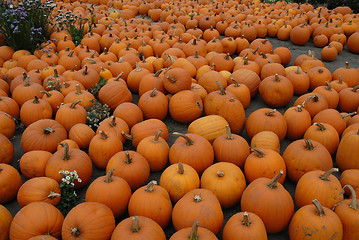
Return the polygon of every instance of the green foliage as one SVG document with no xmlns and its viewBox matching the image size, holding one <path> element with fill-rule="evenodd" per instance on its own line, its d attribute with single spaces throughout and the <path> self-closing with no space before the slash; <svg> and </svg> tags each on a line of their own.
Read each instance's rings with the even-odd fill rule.
<svg viewBox="0 0 359 240">
<path fill-rule="evenodd" d="M 89 29 L 90 32 L 95 23 L 95 16 L 92 8 L 91 13 L 91 19 L 85 18 L 84 18 L 80 15 L 73 14 L 73 13 L 69 11 L 64 13 L 61 9 L 55 19 L 58 27 L 58 28 L 67 30 L 70 34 L 75 45 L 79 45 L 84 36 L 86 31 L 85 26 L 86 23 L 88 23 Z"/>
<path fill-rule="evenodd" d="M 98 83 L 96 84 L 89 90 L 94 97 L 97 98 L 98 98 L 98 94 L 101 88 L 107 83 L 108 79 L 104 79 L 103 77 L 100 77 L 100 79 Z"/>
<path fill-rule="evenodd" d="M 102 121 L 110 116 L 110 109 L 107 104 L 103 104 L 99 101 L 95 99 L 96 100 L 92 100 L 93 104 L 90 108 L 86 109 L 87 111 L 87 120 L 86 124 L 91 127 L 94 131 L 96 131 Z"/>
<path fill-rule="evenodd" d="M 51 13 L 56 4 L 50 1 L 43 3 L 39 0 L 34 0 L 20 1 L 22 0 L 8 1 L 0 0 L 0 36 L 5 42 L 5 44 L 16 50 L 24 49 L 33 53 L 35 50 L 40 48 L 41 43 L 46 42 L 50 35 L 50 31 Z"/>
<path fill-rule="evenodd" d="M 61 199 L 59 203 L 56 207 L 61 211 L 64 216 L 66 216 L 69 211 L 77 204 L 78 198 L 79 198 L 74 189 L 75 184 L 74 181 L 76 180 L 81 183 L 81 179 L 78 176 L 76 171 L 70 172 L 66 170 L 62 170 L 58 173 L 63 175 L 62 176 L 62 182 L 60 183 L 61 195 Z"/>
</svg>

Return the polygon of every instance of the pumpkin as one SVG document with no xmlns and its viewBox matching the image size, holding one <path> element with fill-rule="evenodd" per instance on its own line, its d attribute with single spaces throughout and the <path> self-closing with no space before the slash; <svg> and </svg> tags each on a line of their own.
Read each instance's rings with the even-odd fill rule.
<svg viewBox="0 0 359 240">
<path fill-rule="evenodd" d="M 103 204 L 96 202 L 85 202 L 78 205 L 71 209 L 64 220 L 62 227 L 62 240 L 77 239 L 89 239 L 87 240 L 95 239 L 99 240 L 101 239 L 105 240 L 110 238 L 112 233 L 115 228 L 115 219 L 113 214 L 110 208 Z"/>
<path fill-rule="evenodd" d="M 305 239 L 310 233 L 312 238 L 323 239 L 342 239 L 343 235 L 343 227 L 338 216 L 331 210 L 325 207 L 322 207 L 318 200 L 313 200 L 313 204 L 304 206 L 296 211 L 289 225 L 289 230 L 288 228 L 290 239 L 296 240 Z"/>
<path fill-rule="evenodd" d="M 0 226 L 0 239 L 3 240 L 9 239 L 9 232 L 11 223 L 13 219 L 13 217 L 9 211 L 4 206 L 0 205 Z"/>
<path fill-rule="evenodd" d="M 45 176 L 55 179 L 58 183 L 62 183 L 62 176 L 60 173 L 61 170 L 67 170 L 70 172 L 76 169 L 78 175 L 81 180 L 77 179 L 74 183 L 76 188 L 84 187 L 90 180 L 92 175 L 92 163 L 89 157 L 86 153 L 79 149 L 69 149 L 68 145 L 65 142 L 65 146 L 62 150 L 57 151 L 48 159 L 45 170 Z"/>
<path fill-rule="evenodd" d="M 8 139 L 12 138 L 15 132 L 16 124 L 15 126 L 16 119 L 7 113 L 4 112 L 0 110 L 0 133 L 7 137 Z"/>
<path fill-rule="evenodd" d="M 88 148 L 89 145 L 91 140 L 95 135 L 95 133 L 92 129 L 92 128 L 87 125 L 83 123 L 78 123 L 71 127 L 71 128 L 69 132 L 69 138 L 77 143 L 80 149 L 84 149 Z"/>
<path fill-rule="evenodd" d="M 140 188 L 135 191 L 131 197 L 128 206 L 128 211 L 130 216 L 135 216 L 139 215 L 144 216 L 150 218 L 160 225 L 163 229 L 169 224 L 171 217 L 172 209 L 172 205 L 169 194 L 166 189 L 158 185 L 156 181 L 150 181 L 147 185 Z"/>
<path fill-rule="evenodd" d="M 219 233 L 222 227 L 223 223 L 223 213 L 219 202 L 215 194 L 209 190 L 205 189 L 194 189 L 185 194 L 175 205 L 173 209 L 172 216 L 172 221 L 174 226 L 177 231 L 184 228 L 192 226 L 195 221 L 200 221 L 202 226 L 203 227 L 211 231 L 215 234 Z"/>
<path fill-rule="evenodd" d="M 259 178 L 250 183 L 244 191 L 242 197 L 241 203 L 241 207 L 242 211 L 252 212 L 258 215 L 262 220 L 265 226 L 268 233 L 275 233 L 283 231 L 289 223 L 292 216 L 294 212 L 294 204 L 291 195 L 287 191 L 278 181 L 283 174 L 282 169 L 273 179 L 265 178 Z"/>
<path fill-rule="evenodd" d="M 285 120 L 282 114 L 275 109 L 263 108 L 261 108 L 251 113 L 248 118 L 246 124 L 246 131 L 249 138 L 251 138 L 256 134 L 259 132 L 267 130 L 271 131 L 277 134 L 279 138 L 280 141 L 284 139 L 286 135 L 287 131 L 287 125 Z"/>
<path fill-rule="evenodd" d="M 90 92 L 86 90 L 82 90 L 79 84 L 76 84 L 75 89 L 76 87 L 76 90 L 69 92 L 64 98 L 63 102 L 64 104 L 68 103 L 72 103 L 81 100 L 78 104 L 85 108 L 89 108 L 94 104 L 95 98 Z"/>
<path fill-rule="evenodd" d="M 226 129 L 226 134 L 217 137 L 212 144 L 215 156 L 216 161 L 221 162 L 230 162 L 240 167 L 243 167 L 245 160 L 250 153 L 250 149 L 248 144 L 246 140 L 242 137 L 236 134 L 232 134 L 229 126 L 227 124 Z"/>
<path fill-rule="evenodd" d="M 224 227 L 223 232 L 223 240 L 234 240 L 243 238 L 248 239 L 267 240 L 267 234 L 265 226 L 263 222 L 259 216 L 254 213 L 244 212 L 239 212 L 232 216 L 227 222 Z"/>
<path fill-rule="evenodd" d="M 284 115 L 287 125 L 287 133 L 286 137 L 292 140 L 296 140 L 302 138 L 305 133 L 307 130 L 311 125 L 311 118 L 309 112 L 300 105 L 297 106 L 288 108 L 285 112 Z"/>
<path fill-rule="evenodd" d="M 210 190 L 216 195 L 220 203 L 223 208 L 228 208 L 232 207 L 239 202 L 243 192 L 246 186 L 246 181 L 241 169 L 237 166 L 232 163 L 225 162 L 221 162 L 212 165 L 206 169 L 203 173 L 201 177 L 201 188 Z"/>
<path fill-rule="evenodd" d="M 15 198 L 18 191 L 22 184 L 22 181 L 20 175 L 15 168 L 10 165 L 4 163 L 0 163 L 0 203 L 5 203 L 10 201 Z M 11 184 L 7 184 L 10 183 L 11 181 Z"/>
<path fill-rule="evenodd" d="M 346 185 L 350 185 L 355 189 L 359 187 L 359 177 L 358 179 L 359 174 L 359 170 L 357 169 L 346 169 L 348 170 L 344 170 L 341 174 L 340 179 L 341 186 L 343 187 Z M 349 189 L 345 188 L 344 188 L 346 195 L 349 195 L 350 191 Z"/>
<path fill-rule="evenodd" d="M 166 236 L 164 232 L 160 226 L 156 222 L 149 218 L 142 216 L 132 216 L 134 217 L 129 217 L 121 221 L 116 227 L 111 237 L 111 240 L 133 240 L 137 239 L 158 240 L 166 240 Z"/>
<path fill-rule="evenodd" d="M 271 131 L 262 131 L 254 135 L 254 136 L 251 140 L 251 148 L 268 149 L 274 150 L 275 151 L 279 153 L 280 151 L 280 141 L 278 137 L 278 135 Z"/>
<path fill-rule="evenodd" d="M 52 108 L 50 104 L 46 101 L 35 96 L 34 100 L 29 100 L 24 103 L 21 107 L 20 112 L 20 117 L 21 121 L 26 127 L 40 119 L 51 119 L 52 117 Z"/>
<path fill-rule="evenodd" d="M 328 103 L 325 98 L 321 95 L 317 93 L 307 93 L 303 95 L 297 98 L 298 99 L 294 102 L 293 106 L 302 105 L 302 107 L 306 109 L 310 114 L 310 115 L 312 118 L 318 113 L 323 110 L 328 108 Z"/>
<path fill-rule="evenodd" d="M 39 236 L 32 237 L 27 240 L 55 240 L 57 239 L 49 235 L 37 235 Z"/>
<path fill-rule="evenodd" d="M 79 123 L 83 123 L 85 124 L 87 120 L 87 113 L 84 107 L 78 104 L 83 100 L 78 100 L 72 103 L 66 103 L 62 105 L 61 106 L 57 112 L 55 118 L 55 120 L 65 127 L 66 131 L 69 132 L 71 128 L 75 125 Z"/>
<path fill-rule="evenodd" d="M 159 135 L 163 132 L 160 129 L 155 136 L 149 136 L 141 140 L 137 147 L 136 151 L 144 156 L 148 162 L 150 166 L 151 171 L 155 171 L 154 172 L 162 170 L 165 168 L 168 161 L 169 149 L 167 142 Z"/>
<path fill-rule="evenodd" d="M 121 151 L 112 156 L 108 162 L 106 169 L 107 173 L 110 169 L 114 169 L 114 175 L 122 178 L 127 181 L 130 186 L 132 190 L 135 190 L 146 183 L 148 178 L 150 175 L 150 167 L 146 159 L 139 153 L 132 151 Z"/>
<path fill-rule="evenodd" d="M 168 100 L 165 95 L 161 92 L 155 88 L 152 90 L 150 90 L 142 94 L 138 102 L 138 105 L 142 112 L 145 119 L 155 119 L 164 120 L 167 115 L 168 111 Z"/>
<path fill-rule="evenodd" d="M 117 106 L 113 113 L 113 114 L 115 117 L 123 119 L 127 124 L 130 130 L 135 124 L 136 124 L 143 121 L 143 114 L 141 110 L 136 104 L 128 102 L 124 102 Z"/>
<path fill-rule="evenodd" d="M 202 117 L 192 122 L 188 127 L 187 132 L 189 133 L 193 133 L 198 134 L 202 136 L 212 143 L 217 137 L 226 133 L 225 126 L 230 124 L 222 117 L 218 115 L 210 115 L 208 116 Z"/>
<path fill-rule="evenodd" d="M 182 240 L 186 239 L 193 240 L 198 240 L 202 239 L 211 240 L 218 240 L 218 238 L 210 231 L 205 228 L 199 227 L 200 223 L 198 221 L 194 223 L 192 227 L 184 228 L 180 230 L 173 234 L 169 240 Z"/>
<path fill-rule="evenodd" d="M 14 156 L 14 147 L 12 143 L 6 136 L 1 133 L 0 134 L 0 163 L 3 163 L 10 164 Z"/>
<path fill-rule="evenodd" d="M 300 66 L 297 66 L 297 70 L 295 71 L 291 71 L 286 74 L 286 76 L 291 82 L 293 86 L 294 94 L 295 95 L 301 95 L 307 92 L 310 86 L 310 81 L 308 75 L 303 71 L 301 71 Z"/>
<path fill-rule="evenodd" d="M 359 234 L 358 229 L 358 212 L 357 212 L 359 208 L 358 200 L 355 192 L 352 186 L 348 185 L 344 185 L 343 189 L 349 188 L 350 193 L 351 191 L 352 198 L 351 200 L 347 199 L 341 202 L 341 204 L 337 205 L 334 210 L 335 212 L 338 216 L 343 226 L 343 239 L 348 240 L 353 240 L 357 238 L 358 238 Z"/>
<path fill-rule="evenodd" d="M 322 206 L 332 209 L 336 205 L 344 199 L 340 196 L 342 191 L 340 181 L 334 176 L 330 174 L 332 174 L 339 171 L 339 169 L 334 168 L 324 172 L 325 171 L 316 170 L 308 172 L 301 177 L 298 182 L 296 187 L 295 194 L 295 200 L 296 206 L 301 207 L 306 205 L 310 205 L 314 199 L 318 199 L 318 201 L 322 202 Z"/>
<path fill-rule="evenodd" d="M 106 176 L 99 177 L 92 182 L 86 191 L 85 202 L 98 202 L 104 204 L 111 209 L 113 213 L 115 218 L 121 217 L 125 212 L 127 208 L 131 195 L 131 189 L 128 183 L 123 179 L 119 177 L 113 175 L 114 168 L 107 172 Z"/>
<path fill-rule="evenodd" d="M 356 147 L 358 143 L 359 139 L 359 130 L 357 131 L 352 131 L 346 134 L 341 140 L 338 147 L 336 155 L 336 162 L 340 170 L 345 171 L 343 170 L 352 169 L 359 169 L 359 161 L 357 151 L 358 153 L 359 149 Z"/>
<path fill-rule="evenodd" d="M 173 135 L 181 137 L 174 142 L 169 151 L 169 160 L 171 164 L 181 162 L 189 165 L 195 169 L 199 173 L 197 174 L 202 174 L 204 170 L 213 164 L 214 158 L 214 154 L 213 149 L 210 143 L 203 137 L 197 134 L 190 133 L 184 134 L 179 133 L 174 131 Z"/>
<path fill-rule="evenodd" d="M 132 100 L 132 95 L 130 91 L 125 84 L 124 84 L 118 80 L 114 80 L 101 88 L 98 94 L 99 99 L 103 104 L 107 104 L 112 111 L 116 109 L 116 107 L 122 103 L 127 102 L 131 102 Z"/>
<path fill-rule="evenodd" d="M 61 228 L 64 220 L 63 216 L 59 210 L 51 204 L 43 202 L 32 202 L 24 207 L 15 215 L 10 227 L 10 239 L 21 239 L 25 240 L 38 235 L 42 235 L 47 234 L 52 236 L 56 238 L 60 238 L 61 234 Z M 38 221 L 43 219 L 45 221 Z"/>
<path fill-rule="evenodd" d="M 169 112 L 173 120 L 177 121 L 175 122 L 189 123 L 195 120 L 201 116 L 203 111 L 203 104 L 202 100 L 198 94 L 191 90 L 183 90 L 173 95 L 170 100 L 169 103 L 168 108 L 169 106 Z M 193 89 L 192 86 L 191 89 Z"/>
<path fill-rule="evenodd" d="M 294 182 L 298 182 L 299 179 L 307 172 L 315 170 L 320 170 L 327 171 L 333 167 L 333 162 L 330 154 L 326 148 L 320 143 L 314 140 L 306 139 L 301 139 L 293 142 L 289 144 L 283 153 L 282 157 L 285 161 L 287 168 L 287 176 Z"/>
<path fill-rule="evenodd" d="M 9 97 L 3 97 L 5 96 L 1 97 L 0 98 L 0 111 L 2 111 L 8 114 L 13 117 L 18 118 L 19 116 L 19 107 L 15 100 Z"/>
<path fill-rule="evenodd" d="M 346 124 L 345 121 L 341 115 L 337 110 L 333 109 L 326 109 L 321 111 L 314 116 L 312 120 L 313 123 L 317 122 L 322 123 L 327 123 L 334 127 L 337 131 L 339 135 L 340 136 L 345 129 L 346 128 Z"/>
</svg>

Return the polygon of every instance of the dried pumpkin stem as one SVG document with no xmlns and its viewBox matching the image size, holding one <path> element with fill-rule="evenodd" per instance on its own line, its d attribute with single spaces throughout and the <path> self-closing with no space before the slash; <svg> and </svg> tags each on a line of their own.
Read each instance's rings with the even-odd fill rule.
<svg viewBox="0 0 359 240">
<path fill-rule="evenodd" d="M 63 160 L 68 161 L 66 160 L 70 160 L 69 147 L 67 143 L 62 143 L 62 145 L 64 148 L 64 155 Z"/>
<path fill-rule="evenodd" d="M 190 139 L 187 135 L 177 132 L 173 132 L 172 134 L 176 136 L 178 136 L 184 138 L 186 140 L 186 144 L 189 146 L 193 145 L 194 144 L 193 140 Z"/>
<path fill-rule="evenodd" d="M 296 110 L 298 112 L 302 112 L 303 111 L 303 107 L 301 105 L 297 105 Z"/>
<path fill-rule="evenodd" d="M 198 202 L 197 203 L 202 201 L 202 199 L 201 194 L 197 195 L 195 193 L 193 198 L 194 202 Z"/>
<path fill-rule="evenodd" d="M 35 96 L 33 102 L 35 104 L 39 104 L 39 100 L 37 96 Z"/>
<path fill-rule="evenodd" d="M 80 231 L 79 231 L 78 227 L 74 227 L 76 228 L 71 228 L 71 235 L 75 237 L 78 237 L 80 235 Z"/>
<path fill-rule="evenodd" d="M 225 128 L 226 128 L 226 132 L 227 136 L 226 139 L 229 140 L 233 140 L 234 139 L 231 132 L 229 125 L 226 125 Z"/>
<path fill-rule="evenodd" d="M 298 67 L 297 65 L 297 71 L 295 73 L 297 74 L 301 74 L 301 71 L 299 70 L 301 70 L 299 65 Z"/>
<path fill-rule="evenodd" d="M 283 170 L 280 170 L 280 171 L 271 181 L 267 186 L 272 189 L 273 189 L 277 188 L 277 184 L 280 179 L 284 173 Z"/>
<path fill-rule="evenodd" d="M 251 225 L 251 221 L 249 220 L 249 216 L 248 212 L 244 212 L 243 215 L 242 225 L 249 227 Z"/>
<path fill-rule="evenodd" d="M 153 180 L 151 181 L 147 184 L 147 185 L 145 189 L 146 192 L 153 192 L 154 188 L 154 185 L 157 185 L 157 181 Z"/>
<path fill-rule="evenodd" d="M 333 168 L 327 171 L 323 174 L 319 176 L 320 179 L 325 181 L 329 181 L 329 176 L 335 172 L 339 172 L 339 169 L 337 168 Z"/>
<path fill-rule="evenodd" d="M 220 83 L 219 81 L 216 81 L 217 86 L 218 85 L 220 92 L 221 95 L 226 95 L 226 93 L 223 87 Z"/>
<path fill-rule="evenodd" d="M 42 91 L 40 92 L 46 94 L 46 95 L 48 98 L 52 96 L 52 94 L 46 91 Z"/>
<path fill-rule="evenodd" d="M 24 87 L 25 86 L 26 87 L 30 86 L 30 83 L 29 76 L 27 76 L 24 81 L 25 81 Z"/>
<path fill-rule="evenodd" d="M 218 177 L 224 177 L 224 175 L 225 175 L 223 171 L 217 171 L 217 173 L 216 173 Z"/>
<path fill-rule="evenodd" d="M 265 156 L 266 155 L 262 152 L 264 151 L 261 151 L 261 150 L 257 148 L 254 148 L 250 150 L 257 154 L 257 157 L 261 158 Z"/>
<path fill-rule="evenodd" d="M 346 185 L 343 187 L 343 191 L 346 187 L 350 189 L 352 199 L 351 204 L 350 202 L 349 207 L 355 210 L 358 210 L 359 208 L 359 204 L 357 198 L 356 193 L 354 189 L 351 185 Z"/>
<path fill-rule="evenodd" d="M 359 90 L 359 85 L 358 85 L 354 87 L 353 87 L 351 91 L 353 92 L 357 92 L 358 88 Z"/>
<path fill-rule="evenodd" d="M 199 101 L 196 101 L 196 105 L 200 108 L 201 111 L 203 111 L 203 108 Z"/>
<path fill-rule="evenodd" d="M 357 114 L 357 112 L 355 111 L 353 112 L 341 115 L 341 116 L 344 120 L 346 117 L 352 116 Z"/>
<path fill-rule="evenodd" d="M 81 102 L 82 102 L 81 98 L 80 100 L 78 100 L 72 103 L 70 106 L 71 109 L 74 109 L 78 103 L 79 104 Z"/>
<path fill-rule="evenodd" d="M 159 138 L 162 132 L 161 128 L 156 134 L 153 140 L 154 143 L 157 143 L 159 140 Z"/>
<path fill-rule="evenodd" d="M 198 228 L 200 224 L 199 220 L 198 222 L 197 220 L 192 226 L 189 237 L 188 236 L 189 240 L 198 240 Z"/>
<path fill-rule="evenodd" d="M 157 90 L 158 89 L 154 88 L 151 93 L 150 96 L 151 97 L 155 97 L 156 95 Z"/>
<path fill-rule="evenodd" d="M 182 175 L 184 174 L 184 168 L 182 163 L 180 162 L 178 162 L 178 173 Z"/>
<path fill-rule="evenodd" d="M 314 146 L 311 140 L 309 139 L 304 139 L 306 145 L 305 148 L 310 151 L 314 150 L 315 147 Z"/>
<path fill-rule="evenodd" d="M 327 130 L 326 129 L 325 126 L 321 123 L 315 122 L 317 123 L 312 124 L 318 127 L 318 130 L 323 131 Z"/>
<path fill-rule="evenodd" d="M 133 216 L 132 219 L 131 231 L 132 233 L 136 233 L 140 231 L 139 220 L 138 216 Z"/>
<path fill-rule="evenodd" d="M 132 141 L 133 140 L 133 136 L 123 131 L 122 130 L 121 135 L 128 140 Z"/>
<path fill-rule="evenodd" d="M 239 87 L 239 85 L 238 81 L 233 78 L 230 79 L 234 82 L 235 86 L 234 84 L 235 87 Z"/>
<path fill-rule="evenodd" d="M 345 65 L 346 69 L 350 69 L 349 61 L 348 63 L 346 60 Z"/>
<path fill-rule="evenodd" d="M 110 169 L 107 173 L 105 177 L 105 178 L 104 182 L 109 183 L 113 181 L 112 177 L 113 175 L 114 169 Z"/>
<path fill-rule="evenodd" d="M 131 164 L 132 162 L 132 158 L 131 158 L 129 153 L 127 150 L 125 153 L 126 158 L 125 161 L 126 164 Z"/>
<path fill-rule="evenodd" d="M 78 95 L 82 94 L 81 88 L 80 88 L 79 84 L 76 84 L 76 94 Z"/>
<path fill-rule="evenodd" d="M 101 136 L 99 137 L 104 140 L 105 140 L 109 137 L 108 136 L 104 131 L 99 131 L 99 132 Z"/>
<path fill-rule="evenodd" d="M 60 197 L 61 195 L 61 194 L 51 191 L 50 191 L 49 195 L 47 197 L 51 199 L 53 199 L 57 197 Z"/>
<path fill-rule="evenodd" d="M 332 89 L 331 84 L 327 81 L 325 81 L 326 86 L 327 84 L 326 90 L 331 91 L 332 91 Z"/>
<path fill-rule="evenodd" d="M 276 82 L 280 82 L 280 79 L 278 74 L 275 74 L 275 78 L 274 81 Z"/>
<path fill-rule="evenodd" d="M 311 202 L 315 205 L 317 211 L 316 214 L 321 217 L 326 215 L 322 206 L 317 199 L 315 199 Z"/>
<path fill-rule="evenodd" d="M 278 110 L 275 109 L 273 109 L 271 110 L 266 113 L 264 113 L 268 116 L 273 116 L 273 114 Z"/>
<path fill-rule="evenodd" d="M 110 126 L 115 128 L 116 124 L 116 117 L 115 116 L 111 116 L 110 119 L 109 124 Z"/>
<path fill-rule="evenodd" d="M 49 127 L 48 127 L 44 128 L 43 134 L 44 133 L 46 135 L 52 133 L 56 132 L 55 131 L 55 130 Z"/>
</svg>

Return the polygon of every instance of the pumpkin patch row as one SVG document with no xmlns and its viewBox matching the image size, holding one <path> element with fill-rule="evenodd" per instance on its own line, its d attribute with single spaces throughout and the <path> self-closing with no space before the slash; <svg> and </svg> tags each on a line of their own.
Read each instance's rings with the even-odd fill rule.
<svg viewBox="0 0 359 240">
<path fill-rule="evenodd" d="M 0 45 L 0 203 L 5 204 L 16 199 L 21 208 L 13 218 L 7 209 L 0 205 L 5 224 L 1 226 L 0 239 L 30 239 L 127 239 L 142 234 L 148 239 L 166 239 L 165 229 L 172 223 L 176 231 L 169 239 L 216 239 L 220 234 L 224 240 L 244 238 L 267 239 L 267 235 L 284 231 L 288 227 L 289 239 L 303 239 L 307 228 L 320 239 L 358 239 L 358 226 L 352 224 L 358 217 L 359 163 L 357 146 L 359 137 L 359 70 L 350 67 L 348 61 L 332 72 L 312 52 L 298 56 L 291 67 L 292 51 L 285 47 L 273 47 L 267 36 L 303 45 L 312 37 L 315 46 L 322 47 L 330 41 L 337 54 L 345 47 L 352 52 L 357 52 L 357 16 L 345 7 L 330 11 L 324 7 L 315 9 L 309 4 L 287 4 L 282 1 L 272 4 L 241 1 L 214 2 L 126 1 L 88 1 L 68 3 L 57 2 L 53 15 L 64 16 L 69 11 L 90 19 L 94 12 L 95 26 L 86 25 L 87 32 L 80 44 L 76 45 L 68 31 L 58 28 L 52 33 L 49 41 L 32 54 L 25 50 L 16 50 Z M 83 203 L 73 206 L 65 217 L 56 207 L 64 196 L 60 185 L 72 178 L 75 189 L 86 189 Z M 88 124 L 88 113 L 97 101 L 105 104 L 112 113 L 95 127 Z M 14 147 L 11 140 L 20 121 L 26 127 L 21 136 L 21 146 L 24 153 L 19 161 L 19 173 L 13 166 Z M 186 125 L 187 134 L 173 131 L 164 121 L 169 116 L 175 121 Z M 225 222 L 223 210 L 241 205 L 241 211 Z M 246 109 L 260 98 L 266 106 L 246 115 Z M 296 184 L 294 198 L 283 185 L 286 179 Z M 106 171 L 106 175 L 91 181 L 94 170 Z M 280 155 L 280 144 L 285 138 L 292 141 Z M 152 172 L 161 172 L 159 183 L 150 181 Z M 342 189 L 353 198 L 344 200 Z M 335 60 L 325 56 L 322 51 L 322 61 Z M 104 4 L 94 8 L 84 3 Z M 168 144 L 171 136 L 177 137 L 173 144 Z M 244 129 L 250 143 L 241 134 Z M 137 18 L 138 13 L 151 18 Z M 334 177 L 341 170 L 341 179 Z M 48 219 L 40 224 L 38 218 Z M 277 109 L 287 107 L 283 113 Z M 109 11 L 108 6 L 119 10 Z M 27 179 L 23 184 L 21 175 Z"/>
</svg>

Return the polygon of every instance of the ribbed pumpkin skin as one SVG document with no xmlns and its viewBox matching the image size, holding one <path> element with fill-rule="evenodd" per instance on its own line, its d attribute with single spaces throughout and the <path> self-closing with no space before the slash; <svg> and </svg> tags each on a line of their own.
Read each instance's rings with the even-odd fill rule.
<svg viewBox="0 0 359 240">
<path fill-rule="evenodd" d="M 84 202 L 74 207 L 68 214 L 65 219 L 63 223 L 62 230 L 62 240 L 105 240 L 109 239 L 115 227 L 115 219 L 113 214 L 111 210 L 105 205 L 100 203 L 94 202 Z M 78 228 L 79 235 L 78 237 L 74 237 L 70 230 L 75 228 Z"/>
<path fill-rule="evenodd" d="M 359 169 L 359 148 L 354 146 L 358 146 L 359 142 L 359 131 L 351 131 L 342 138 L 340 142 L 337 150 L 336 159 L 339 169 L 343 171 L 349 169 Z"/>
<path fill-rule="evenodd" d="M 189 192 L 180 199 L 176 204 L 173 209 L 172 216 L 172 221 L 174 226 L 177 231 L 184 228 L 192 226 L 195 221 L 199 221 L 202 227 L 207 228 L 215 234 L 219 233 L 222 227 L 223 223 L 223 213 L 219 202 L 217 198 L 211 191 L 204 189 L 194 189 Z M 200 202 L 195 202 L 193 197 L 200 195 L 202 199 Z"/>
<path fill-rule="evenodd" d="M 325 215 L 321 217 L 316 214 L 317 211 L 314 205 L 307 205 L 297 210 L 292 219 L 289 225 L 289 235 L 291 240 L 319 239 L 325 239 L 338 240 L 342 239 L 343 234 L 343 230 L 342 225 L 338 216 L 334 212 L 327 208 L 323 207 L 324 209 Z"/>
<path fill-rule="evenodd" d="M 204 137 L 211 143 L 219 136 L 225 134 L 226 134 L 225 126 L 230 124 L 222 117 L 218 115 L 210 115 L 198 119 L 194 121 L 188 126 L 188 130 L 186 131 L 189 133 L 195 133 L 200 135 Z"/>
<path fill-rule="evenodd" d="M 0 239 L 3 240 L 7 240 L 9 236 L 9 232 L 11 223 L 13 219 L 13 217 L 11 214 L 4 206 L 0 205 Z"/>
<path fill-rule="evenodd" d="M 33 202 L 22 208 L 15 216 L 11 224 L 10 229 L 10 239 L 27 240 L 30 238 L 35 236 L 49 233 L 56 238 L 60 238 L 61 234 L 61 227 L 63 223 L 64 218 L 60 211 L 55 207 L 49 203 L 39 202 Z"/>
<path fill-rule="evenodd" d="M 198 228 L 197 232 L 198 240 L 218 240 L 218 238 L 212 232 L 205 228 L 199 227 Z M 173 234 L 169 240 L 184 240 L 189 238 L 191 231 L 192 227 L 187 227 L 189 228 L 184 228 L 180 230 Z"/>
<path fill-rule="evenodd" d="M 132 217 L 127 218 L 120 222 L 116 227 L 111 237 L 111 240 L 166 240 L 166 237 L 164 232 L 160 226 L 160 225 L 156 223 L 156 222 L 149 218 L 141 216 L 137 216 L 139 220 L 139 228 L 140 228 L 139 232 L 131 232 L 132 220 L 133 222 Z"/>
</svg>

